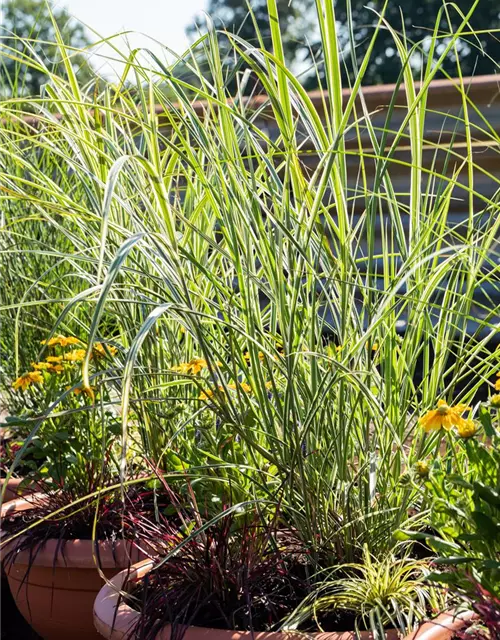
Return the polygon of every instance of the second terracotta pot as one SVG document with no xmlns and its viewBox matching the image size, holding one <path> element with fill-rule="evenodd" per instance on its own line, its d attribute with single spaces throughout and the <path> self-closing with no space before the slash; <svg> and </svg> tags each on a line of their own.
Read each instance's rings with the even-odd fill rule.
<svg viewBox="0 0 500 640">
<path fill-rule="evenodd" d="M 92 612 L 95 598 L 104 582 L 97 568 L 97 561 L 106 578 L 111 578 L 118 571 L 143 558 L 142 554 L 128 542 L 123 541 L 94 543 L 90 540 L 74 540 L 62 541 L 50 538 L 41 546 L 11 553 L 18 543 L 14 540 L 2 549 L 2 556 L 11 592 L 21 613 L 34 630 L 45 640 L 99 640 L 100 638 L 93 625 Z M 17 511 L 33 508 L 33 504 L 24 499 L 18 499 L 4 505 L 1 511 L 2 519 Z"/>
<path fill-rule="evenodd" d="M 134 565 L 130 570 L 122 571 L 107 584 L 103 586 L 96 599 L 94 607 L 94 621 L 96 628 L 105 639 L 112 640 L 131 640 L 134 636 L 134 632 L 139 622 L 140 614 L 125 603 L 120 598 L 120 590 L 126 589 L 128 584 L 142 579 L 152 568 L 155 564 L 150 560 L 144 560 Z M 183 640 L 332 640 L 355 640 L 358 636 L 353 632 L 296 633 L 292 632 L 257 632 L 214 629 L 190 626 L 186 631 Z M 167 624 L 156 637 L 156 640 L 171 640 L 171 627 Z M 395 630 L 388 630 L 386 634 L 386 640 L 397 640 L 400 634 Z M 370 640 L 374 636 L 369 632 L 360 632 L 361 640 Z"/>
<path fill-rule="evenodd" d="M 20 486 L 23 480 L 20 478 L 10 478 L 7 482 L 7 488 L 5 489 L 4 498 L 1 504 L 4 504 L 19 497 L 34 492 L 29 486 L 25 486 L 20 490 Z M 4 478 L 0 478 L 0 496 L 6 481 Z"/>
<path fill-rule="evenodd" d="M 442 613 L 436 618 L 423 623 L 413 632 L 404 638 L 404 640 L 450 640 L 455 636 L 456 632 L 464 628 L 468 622 L 477 618 L 476 614 L 470 610 L 465 610 L 453 609 L 455 610 L 446 611 Z"/>
</svg>

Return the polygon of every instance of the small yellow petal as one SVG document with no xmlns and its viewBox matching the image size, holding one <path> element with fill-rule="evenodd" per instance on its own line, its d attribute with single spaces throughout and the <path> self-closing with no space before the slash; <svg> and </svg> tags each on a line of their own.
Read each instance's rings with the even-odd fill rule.
<svg viewBox="0 0 500 640">
<path fill-rule="evenodd" d="M 500 394 L 496 394 L 492 396 L 491 395 L 490 401 L 491 405 L 496 408 L 500 408 Z"/>
<path fill-rule="evenodd" d="M 417 461 L 416 465 L 415 466 L 417 472 L 419 476 L 424 477 L 428 476 L 430 471 L 430 466 L 428 462 L 424 461 Z"/>
<path fill-rule="evenodd" d="M 475 422 L 471 419 L 461 421 L 463 422 L 457 426 L 457 430 L 460 437 L 465 438 L 469 438 L 474 436 L 477 432 L 478 428 Z"/>
</svg>

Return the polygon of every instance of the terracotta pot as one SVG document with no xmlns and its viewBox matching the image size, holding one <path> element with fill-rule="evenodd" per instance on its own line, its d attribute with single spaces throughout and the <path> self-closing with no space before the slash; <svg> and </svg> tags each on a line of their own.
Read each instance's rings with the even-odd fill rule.
<svg viewBox="0 0 500 640">
<path fill-rule="evenodd" d="M 94 623 L 96 628 L 103 637 L 109 640 L 131 640 L 140 617 L 139 613 L 123 602 L 119 595 L 120 590 L 125 589 L 130 582 L 137 582 L 147 574 L 155 564 L 150 560 L 145 560 L 136 564 L 129 570 L 122 571 L 100 590 L 94 605 Z M 253 634 L 249 632 L 204 628 L 191 626 L 187 629 L 183 640 L 304 640 L 310 638 L 317 640 L 355 640 L 357 635 L 353 632 L 298 633 L 290 632 L 257 632 Z M 157 640 L 170 640 L 171 634 L 170 625 L 166 625 L 156 637 Z M 397 630 L 389 630 L 386 634 L 386 640 L 396 640 L 399 636 Z M 361 632 L 360 636 L 364 640 L 369 640 L 373 638 L 371 632 Z"/>
<path fill-rule="evenodd" d="M 95 598 L 104 582 L 99 573 L 93 553 L 98 551 L 100 567 L 106 578 L 111 578 L 116 572 L 143 558 L 142 554 L 125 541 L 94 543 L 90 540 L 69 540 L 62 543 L 55 539 L 50 539 L 42 545 L 19 552 L 10 553 L 18 544 L 17 540 L 7 543 L 2 549 L 6 574 L 12 594 L 21 613 L 34 630 L 45 640 L 100 640 L 92 621 L 92 611 Z M 2 519 L 17 511 L 30 509 L 39 497 L 36 493 L 30 500 L 18 499 L 3 505 L 1 511 Z"/>
<path fill-rule="evenodd" d="M 6 488 L 3 501 L 0 501 L 0 507 L 4 504 L 18 498 L 22 495 L 27 495 L 33 492 L 27 487 L 23 487 L 22 491 L 19 490 L 19 486 L 22 482 L 22 478 L 11 478 L 7 482 L 7 490 Z M 0 580 L 5 580 L 6 578 L 5 573 L 2 562 L 0 560 Z M 0 495 L 2 490 L 5 483 L 5 478 L 0 478 Z M 0 541 L 2 536 L 2 532 L 0 530 Z"/>
<path fill-rule="evenodd" d="M 413 632 L 404 638 L 404 640 L 451 640 L 455 633 L 464 627 L 471 620 L 478 616 L 472 611 L 468 610 L 451 610 L 441 614 L 436 618 L 426 622 Z"/>
<path fill-rule="evenodd" d="M 10 478 L 7 482 L 7 488 L 5 492 L 2 504 L 28 494 L 32 492 L 29 487 L 25 487 L 21 490 L 19 490 L 19 486 L 23 480 L 20 478 Z M 0 496 L 2 490 L 5 483 L 5 479 L 1 477 L 0 482 Z"/>
</svg>

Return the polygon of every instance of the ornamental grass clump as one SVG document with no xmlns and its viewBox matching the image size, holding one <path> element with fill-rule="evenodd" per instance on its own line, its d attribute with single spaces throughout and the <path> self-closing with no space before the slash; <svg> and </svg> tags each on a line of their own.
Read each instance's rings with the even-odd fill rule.
<svg viewBox="0 0 500 640">
<path fill-rule="evenodd" d="M 407 551 L 401 548 L 381 559 L 373 558 L 365 545 L 361 563 L 346 564 L 325 572 L 320 576 L 316 576 L 317 585 L 294 612 L 287 619 L 284 626 L 288 629 L 303 628 L 305 620 L 313 620 L 321 631 L 326 631 L 326 624 L 333 618 L 350 613 L 353 617 L 353 625 L 357 631 L 368 629 L 377 630 L 382 638 L 386 628 L 400 629 L 403 633 L 417 622 L 424 619 L 431 611 L 437 611 L 443 607 L 444 601 L 437 588 L 429 587 L 425 580 L 428 571 L 428 562 L 409 557 Z"/>
<path fill-rule="evenodd" d="M 282 527 L 278 521 L 266 519 L 252 508 L 242 512 L 227 505 L 227 513 L 222 518 L 209 520 L 199 513 L 194 517 L 202 525 L 191 533 L 189 529 L 182 534 L 167 520 L 154 530 L 159 540 L 179 540 L 179 550 L 170 552 L 128 595 L 127 601 L 142 613 L 134 635 L 145 640 L 154 639 L 167 623 L 172 625 L 172 633 L 181 635 L 188 626 L 238 630 L 271 630 L 304 599 L 310 590 L 312 568 L 307 550 L 293 532 Z"/>
</svg>

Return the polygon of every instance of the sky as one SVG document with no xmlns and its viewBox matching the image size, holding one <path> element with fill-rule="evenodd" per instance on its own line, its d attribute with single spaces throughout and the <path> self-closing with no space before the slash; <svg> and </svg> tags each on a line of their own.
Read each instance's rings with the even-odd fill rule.
<svg viewBox="0 0 500 640">
<path fill-rule="evenodd" d="M 206 7 L 206 0 L 58 0 L 55 4 L 66 7 L 71 14 L 103 36 L 109 36 L 124 30 L 129 30 L 134 32 L 126 36 L 131 47 L 147 46 L 157 53 L 162 51 L 161 47 L 153 42 L 152 37 L 180 54 L 188 45 L 188 40 L 185 34 L 185 27 L 193 21 L 194 16 Z M 110 68 L 100 66 L 101 71 L 109 75 L 112 69 L 118 73 L 122 66 L 115 62 L 109 62 Z M 107 55 L 109 50 L 104 49 L 100 52 Z"/>
</svg>

